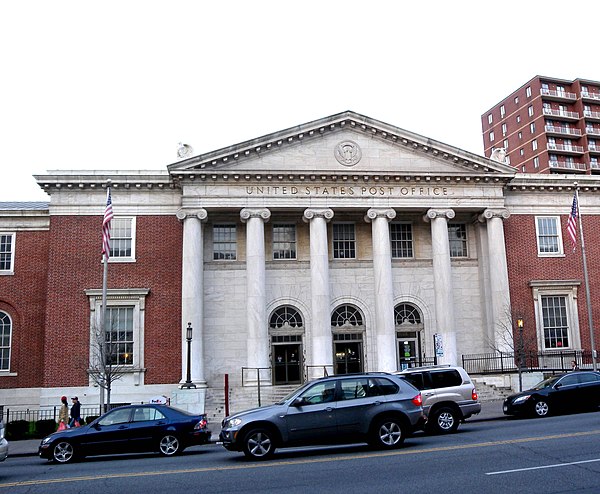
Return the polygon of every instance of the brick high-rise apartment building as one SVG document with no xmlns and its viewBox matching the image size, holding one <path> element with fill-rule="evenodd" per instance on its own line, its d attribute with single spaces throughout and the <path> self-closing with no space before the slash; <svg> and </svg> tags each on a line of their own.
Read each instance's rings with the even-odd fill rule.
<svg viewBox="0 0 600 494">
<path fill-rule="evenodd" d="M 485 156 L 490 157 L 494 148 L 506 149 L 506 162 L 522 173 L 554 173 L 595 174 L 600 173 L 600 81 L 577 79 L 572 81 L 542 76 L 536 76 L 482 115 L 482 131 Z"/>
</svg>

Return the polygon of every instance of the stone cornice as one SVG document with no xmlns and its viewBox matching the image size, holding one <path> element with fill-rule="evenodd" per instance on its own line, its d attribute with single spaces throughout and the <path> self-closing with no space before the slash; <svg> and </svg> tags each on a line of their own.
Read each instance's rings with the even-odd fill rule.
<svg viewBox="0 0 600 494">
<path fill-rule="evenodd" d="M 580 191 L 589 192 L 600 192 L 600 176 L 592 175 L 536 174 L 517 174 L 512 180 L 507 183 L 506 188 L 510 192 L 567 192 L 574 193 L 576 183 Z"/>
<path fill-rule="evenodd" d="M 67 190 L 71 191 L 105 189 L 107 185 L 107 180 L 111 179 L 111 188 L 117 190 L 147 190 L 152 189 L 165 190 L 179 188 L 177 184 L 172 180 L 168 172 L 159 170 L 120 170 L 116 171 L 104 170 L 79 170 L 75 171 L 53 171 L 43 175 L 33 175 L 41 188 L 49 193 L 61 190 Z"/>
</svg>

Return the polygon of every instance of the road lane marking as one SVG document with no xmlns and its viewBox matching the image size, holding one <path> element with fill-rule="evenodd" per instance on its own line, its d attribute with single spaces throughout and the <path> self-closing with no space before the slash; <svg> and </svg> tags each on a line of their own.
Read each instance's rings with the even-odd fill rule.
<svg viewBox="0 0 600 494">
<path fill-rule="evenodd" d="M 536 466 L 538 467 L 532 467 L 509 470 L 500 471 L 494 472 L 487 472 L 486 475 L 496 475 L 519 472 L 552 468 L 562 467 L 583 464 L 588 463 L 599 462 L 600 458 L 596 459 L 585 460 L 573 462 L 555 464 Z"/>
<path fill-rule="evenodd" d="M 397 456 L 411 455 L 481 448 L 567 438 L 600 435 L 600 429 L 574 433 L 567 433 L 534 437 L 449 446 L 443 446 L 431 448 L 398 450 L 331 457 L 291 460 L 283 460 L 245 464 L 241 465 L 216 466 L 199 468 L 153 471 L 71 477 L 67 477 L 0 483 L 0 488 L 42 485 L 48 485 L 67 482 L 79 482 L 125 478 L 147 477 L 169 475 L 226 471 L 245 470 L 282 466 L 311 464 Z"/>
</svg>

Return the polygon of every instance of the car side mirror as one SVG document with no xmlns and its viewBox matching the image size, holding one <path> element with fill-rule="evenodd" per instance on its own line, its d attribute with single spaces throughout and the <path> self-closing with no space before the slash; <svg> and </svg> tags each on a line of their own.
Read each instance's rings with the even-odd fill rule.
<svg viewBox="0 0 600 494">
<path fill-rule="evenodd" d="M 561 383 L 557 383 L 555 386 L 555 389 L 558 389 L 563 386 L 562 385 Z"/>
<path fill-rule="evenodd" d="M 304 398 L 298 397 L 293 400 L 291 404 L 292 407 L 300 407 L 306 404 L 306 400 Z"/>
</svg>

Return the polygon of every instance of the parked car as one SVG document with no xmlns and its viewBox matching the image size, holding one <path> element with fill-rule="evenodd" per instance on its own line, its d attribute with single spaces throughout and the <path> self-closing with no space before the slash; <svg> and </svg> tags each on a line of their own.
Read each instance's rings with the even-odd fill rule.
<svg viewBox="0 0 600 494">
<path fill-rule="evenodd" d="M 145 405 L 130 405 L 116 408 L 99 417 L 88 425 L 70 428 L 50 435 L 43 439 L 39 447 L 39 457 L 61 463 L 65 463 L 87 456 L 141 452 L 157 452 L 165 456 L 172 456 L 180 453 L 187 447 L 207 443 L 210 436 L 205 415 L 192 414 L 166 405 L 149 404 Z"/>
<path fill-rule="evenodd" d="M 9 447 L 8 442 L 5 438 L 5 429 L 4 424 L 2 420 L 0 420 L 0 461 L 3 461 L 7 459 Z"/>
<path fill-rule="evenodd" d="M 446 365 L 409 368 L 396 374 L 405 379 L 422 392 L 423 410 L 427 416 L 426 431 L 439 433 L 448 433 L 456 431 L 460 423 L 473 415 L 480 413 L 481 407 L 475 387 L 469 375 L 462 367 Z"/>
<path fill-rule="evenodd" d="M 542 417 L 552 414 L 597 409 L 600 405 L 600 372 L 590 371 L 580 371 L 567 373 L 553 376 L 540 382 L 530 389 L 511 395 L 504 400 L 503 408 L 505 415 L 525 415 L 537 417 Z"/>
<path fill-rule="evenodd" d="M 220 440 L 225 448 L 232 451 L 243 451 L 248 458 L 260 460 L 271 457 L 276 449 L 290 446 L 317 445 L 357 442 L 367 442 L 377 447 L 387 449 L 400 446 L 406 437 L 422 427 L 425 419 L 421 405 L 421 393 L 409 383 L 391 374 L 372 373 L 331 376 L 308 382 L 274 405 L 265 406 L 232 415 L 223 419 Z"/>
</svg>

